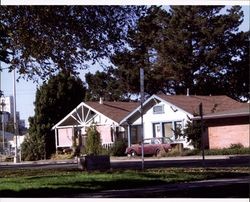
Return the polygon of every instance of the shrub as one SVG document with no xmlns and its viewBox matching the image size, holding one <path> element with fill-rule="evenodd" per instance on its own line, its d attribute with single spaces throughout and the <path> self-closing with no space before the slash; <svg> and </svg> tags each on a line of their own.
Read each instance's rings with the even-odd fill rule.
<svg viewBox="0 0 250 202">
<path fill-rule="evenodd" d="M 95 126 L 90 126 L 87 131 L 86 148 L 86 153 L 89 155 L 98 155 L 102 153 L 102 149 L 101 142 L 100 134 L 97 130 Z"/>
<path fill-rule="evenodd" d="M 236 143 L 238 144 L 231 144 L 229 148 L 232 149 L 240 149 L 245 147 L 240 143 Z"/>
<path fill-rule="evenodd" d="M 72 159 L 73 157 L 73 155 L 71 154 L 52 154 L 51 159 L 54 160 L 59 160 Z"/>
<path fill-rule="evenodd" d="M 186 125 L 184 129 L 184 136 L 186 136 L 188 141 L 191 141 L 191 143 L 195 148 L 200 149 L 201 147 L 201 123 L 199 122 L 195 122 L 197 121 L 191 122 L 193 121 L 189 120 Z"/>
<path fill-rule="evenodd" d="M 167 152 L 164 150 L 160 150 L 158 157 L 171 157 L 180 156 L 183 154 L 181 152 L 174 148 L 175 149 L 170 150 L 172 151 Z"/>
<path fill-rule="evenodd" d="M 127 147 L 127 144 L 125 140 L 116 140 L 111 150 L 112 151 L 112 155 L 117 156 L 125 156 L 125 152 Z"/>
<path fill-rule="evenodd" d="M 46 156 L 45 153 L 45 149 L 44 144 L 45 146 L 45 141 L 43 136 L 40 136 L 36 134 L 30 134 L 26 137 L 25 137 L 24 141 L 21 145 L 21 156 L 22 160 L 29 161 L 33 161 L 42 159 Z"/>
</svg>

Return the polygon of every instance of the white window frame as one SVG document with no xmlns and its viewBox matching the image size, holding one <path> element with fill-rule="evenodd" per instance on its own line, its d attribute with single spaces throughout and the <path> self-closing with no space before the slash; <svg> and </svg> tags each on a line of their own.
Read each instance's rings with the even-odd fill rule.
<svg viewBox="0 0 250 202">
<path fill-rule="evenodd" d="M 164 109 L 164 105 L 163 104 L 161 105 L 155 105 L 153 108 L 153 114 L 164 114 L 165 113 Z M 161 110 L 159 110 L 155 111 L 155 108 L 161 108 Z"/>
</svg>

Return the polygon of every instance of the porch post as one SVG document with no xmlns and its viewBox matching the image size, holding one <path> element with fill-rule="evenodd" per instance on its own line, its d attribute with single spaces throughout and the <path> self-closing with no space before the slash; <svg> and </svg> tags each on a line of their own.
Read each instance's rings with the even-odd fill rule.
<svg viewBox="0 0 250 202">
<path fill-rule="evenodd" d="M 74 130 L 74 126 L 72 126 L 72 139 L 71 148 L 74 148 L 74 143 L 76 143 L 76 140 Z"/>
<path fill-rule="evenodd" d="M 128 145 L 130 148 L 131 144 L 131 126 L 129 123 L 127 127 L 128 133 Z"/>
<path fill-rule="evenodd" d="M 57 152 L 57 148 L 58 144 L 57 145 L 58 141 L 58 136 L 57 138 L 58 134 L 58 130 L 59 129 L 55 128 L 55 142 L 56 150 Z"/>
</svg>

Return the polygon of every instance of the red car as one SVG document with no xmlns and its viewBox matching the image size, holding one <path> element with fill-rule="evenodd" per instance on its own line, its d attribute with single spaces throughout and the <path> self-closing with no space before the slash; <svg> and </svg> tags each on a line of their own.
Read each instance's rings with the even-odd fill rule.
<svg viewBox="0 0 250 202">
<path fill-rule="evenodd" d="M 163 148 L 167 153 L 170 149 L 171 151 L 172 145 L 171 147 L 172 140 L 168 138 L 152 138 L 148 139 L 144 139 L 144 155 L 156 155 L 156 157 Z M 131 147 L 127 147 L 125 153 L 129 156 L 134 156 L 141 155 L 142 151 L 141 152 L 142 148 L 141 144 L 133 144 L 135 145 L 131 145 Z"/>
</svg>

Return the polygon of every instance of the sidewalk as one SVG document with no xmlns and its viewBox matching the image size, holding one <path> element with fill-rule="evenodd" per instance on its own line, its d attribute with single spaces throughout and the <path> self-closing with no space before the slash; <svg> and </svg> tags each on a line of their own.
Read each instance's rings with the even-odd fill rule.
<svg viewBox="0 0 250 202">
<path fill-rule="evenodd" d="M 202 156 L 195 155 L 193 156 L 185 156 L 167 157 L 146 157 L 145 156 L 144 161 L 157 161 L 162 160 L 166 161 L 179 160 L 202 160 Z M 204 159 L 228 159 L 237 157 L 250 156 L 248 155 L 208 155 L 204 157 L 206 158 Z M 111 157 L 111 161 L 113 162 L 120 161 L 141 161 L 141 157 L 134 157 L 136 158 L 130 157 Z"/>
<path fill-rule="evenodd" d="M 46 160 L 30 161 L 22 161 L 18 163 L 10 162 L 0 162 L 0 165 L 19 165 L 21 164 L 23 165 L 34 164 L 32 165 L 37 164 L 68 164 L 73 163 L 71 164 L 77 163 L 77 161 L 73 159 L 67 159 L 63 160 Z"/>
</svg>

